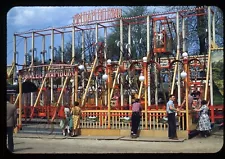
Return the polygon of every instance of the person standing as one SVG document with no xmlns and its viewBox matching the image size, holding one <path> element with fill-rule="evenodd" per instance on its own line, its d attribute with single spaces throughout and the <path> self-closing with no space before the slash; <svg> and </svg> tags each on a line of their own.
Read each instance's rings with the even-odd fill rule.
<svg viewBox="0 0 225 159">
<path fill-rule="evenodd" d="M 188 97 L 188 110 L 192 110 L 195 93 L 192 92 L 191 95 L 189 92 Z M 180 119 L 180 123 L 182 130 L 184 128 L 185 130 L 186 126 L 186 113 L 184 113 L 184 118 L 182 118 Z M 182 103 L 180 108 L 186 110 L 186 104 L 185 106 L 186 102 L 186 100 L 185 97 Z M 193 115 L 192 117 L 192 121 L 194 121 Z M 183 123 L 185 124 L 182 124 Z"/>
<path fill-rule="evenodd" d="M 79 102 L 75 101 L 74 104 L 74 105 L 71 110 L 72 119 L 70 123 L 71 123 L 70 126 L 70 127 L 72 131 L 71 137 L 72 135 L 73 137 L 78 135 L 79 130 L 80 126 L 80 122 L 81 108 L 79 106 Z"/>
<path fill-rule="evenodd" d="M 201 103 L 202 106 L 199 109 L 197 108 L 193 110 L 200 113 L 200 115 L 196 130 L 200 131 L 200 134 L 204 137 L 210 136 L 209 135 L 210 130 L 211 132 L 211 126 L 210 119 L 208 115 L 208 109 L 209 111 L 208 104 L 209 104 L 206 100 L 202 100 Z"/>
<path fill-rule="evenodd" d="M 192 108 L 194 97 L 194 93 L 190 93 L 192 94 L 188 94 L 188 109 L 191 110 L 192 110 Z M 186 102 L 186 100 L 185 97 L 181 105 L 181 107 L 182 107 L 186 109 L 186 105 L 184 105 Z"/>
<path fill-rule="evenodd" d="M 67 136 L 65 135 L 70 134 L 69 124 L 70 116 L 70 111 L 69 106 L 67 103 L 64 108 L 64 110 L 65 118 L 61 119 L 60 124 L 60 126 L 62 129 L 63 136 Z"/>
<path fill-rule="evenodd" d="M 167 102 L 166 109 L 168 117 L 168 135 L 169 139 L 172 139 L 177 140 L 178 138 L 177 139 L 176 127 L 176 123 L 175 112 L 179 110 L 180 109 L 176 109 L 174 105 L 175 97 L 174 95 L 170 95 L 169 97 L 169 101 Z"/>
<path fill-rule="evenodd" d="M 66 104 L 64 109 L 65 117 L 65 130 L 64 128 L 65 136 L 67 133 L 70 134 L 69 124 L 70 116 L 70 109 L 68 104 Z"/>
<path fill-rule="evenodd" d="M 132 124 L 131 127 L 132 125 L 131 130 L 131 137 L 135 137 L 135 138 L 137 137 L 137 133 L 140 122 L 142 107 L 140 103 L 140 99 L 136 99 L 134 103 L 132 105 L 132 115 L 131 120 Z"/>
<path fill-rule="evenodd" d="M 193 108 L 198 109 L 201 107 L 201 101 L 202 101 L 200 97 L 201 94 L 200 91 L 196 91 L 195 94 L 193 105 Z M 198 122 L 200 116 L 200 112 L 196 112 L 194 115 L 194 120 L 192 121 L 197 122 Z"/>
<path fill-rule="evenodd" d="M 17 110 L 16 106 L 10 103 L 10 100 L 8 94 L 7 96 L 7 133 L 8 145 L 8 149 L 12 152 L 14 152 L 14 148 L 13 133 L 15 126 L 16 128 L 17 116 Z"/>
</svg>

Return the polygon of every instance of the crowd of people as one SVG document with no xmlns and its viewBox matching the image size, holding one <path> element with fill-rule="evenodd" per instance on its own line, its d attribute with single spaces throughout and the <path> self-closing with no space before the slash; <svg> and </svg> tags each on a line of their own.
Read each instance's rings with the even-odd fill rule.
<svg viewBox="0 0 225 159">
<path fill-rule="evenodd" d="M 197 119 L 197 125 L 196 130 L 198 130 L 201 136 L 204 137 L 208 137 L 210 134 L 211 128 L 211 124 L 210 119 L 208 114 L 209 108 L 209 102 L 208 102 L 205 100 L 201 100 L 200 95 L 202 94 L 198 91 L 194 92 L 193 92 L 188 95 L 188 109 L 191 110 L 193 111 L 191 112 L 197 112 L 197 116 L 195 116 L 195 119 Z M 167 107 L 166 105 L 168 117 L 168 136 L 170 139 L 174 139 L 176 140 L 178 139 L 176 131 L 176 126 L 175 113 L 180 111 L 183 107 L 186 102 L 185 98 L 184 101 L 182 103 L 180 108 L 175 108 L 174 105 L 175 97 L 174 95 L 170 95 L 169 101 L 167 103 Z M 184 115 L 185 119 L 186 119 L 186 114 Z"/>
<path fill-rule="evenodd" d="M 79 135 L 80 122 L 81 108 L 79 106 L 79 102 L 75 101 L 73 106 L 71 107 L 71 111 L 68 105 L 67 104 L 64 108 L 65 117 L 60 121 L 60 126 L 62 130 L 62 134 L 65 136 L 70 135 L 72 137 Z"/>
<path fill-rule="evenodd" d="M 205 100 L 201 100 L 200 95 L 201 95 L 199 91 L 195 91 L 197 92 L 193 92 L 188 95 L 188 106 L 189 110 L 193 110 L 192 111 L 197 113 L 197 125 L 196 130 L 198 130 L 199 131 L 201 136 L 204 137 L 208 137 L 210 134 L 211 128 L 211 124 L 210 119 L 208 113 L 209 107 L 208 109 L 209 104 L 210 103 Z M 166 105 L 166 109 L 168 122 L 168 138 L 174 140 L 178 140 L 177 131 L 176 133 L 177 128 L 176 121 L 176 115 L 181 109 L 185 108 L 184 105 L 187 101 L 184 99 L 180 107 L 175 108 L 174 103 L 175 99 L 176 101 L 175 95 L 171 94 L 168 101 Z M 134 138 L 138 137 L 138 127 L 139 129 L 141 115 L 142 107 L 140 103 L 140 99 L 136 99 L 132 104 L 132 108 L 131 127 L 131 137 Z M 184 115 L 184 119 L 186 119 L 185 117 Z"/>
<path fill-rule="evenodd" d="M 203 137 L 208 137 L 210 134 L 211 128 L 211 124 L 210 119 L 208 113 L 209 108 L 208 107 L 209 103 L 205 100 L 201 100 L 199 91 L 191 93 L 190 93 L 188 97 L 188 106 L 190 110 L 193 110 L 193 112 L 197 112 L 197 116 L 198 122 L 196 130 L 198 130 Z M 62 129 L 62 134 L 64 135 L 77 136 L 79 133 L 80 120 L 81 110 L 79 106 L 79 102 L 74 102 L 74 104 L 71 108 L 71 110 L 70 110 L 68 105 L 66 105 L 64 109 L 65 116 L 66 117 L 61 120 L 60 125 Z M 176 113 L 180 111 L 184 106 L 186 102 L 185 98 L 180 106 L 182 107 L 175 108 L 174 103 L 176 99 L 174 95 L 170 95 L 168 101 L 166 105 L 166 109 L 168 121 L 168 137 L 169 139 L 178 140 L 177 131 L 176 133 L 177 128 L 176 123 Z M 138 137 L 140 132 L 139 131 L 138 132 L 140 123 L 142 107 L 139 98 L 136 98 L 132 104 L 131 128 L 131 136 L 132 138 L 136 138 Z"/>
</svg>

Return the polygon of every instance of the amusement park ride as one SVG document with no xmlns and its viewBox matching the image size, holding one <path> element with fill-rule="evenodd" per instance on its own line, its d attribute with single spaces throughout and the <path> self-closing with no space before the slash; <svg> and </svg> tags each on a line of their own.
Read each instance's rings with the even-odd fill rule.
<svg viewBox="0 0 225 159">
<path fill-rule="evenodd" d="M 166 115 L 165 107 L 169 94 L 175 94 L 177 98 L 176 106 L 180 106 L 183 99 L 188 99 L 188 93 L 192 91 L 197 90 L 201 92 L 201 98 L 210 101 L 211 115 L 211 121 L 213 124 L 215 119 L 214 114 L 213 94 L 212 83 L 213 85 L 211 56 L 213 52 L 223 50 L 223 48 L 218 48 L 215 42 L 215 16 L 213 10 L 209 7 L 202 7 L 191 10 L 183 10 L 176 12 L 161 13 L 150 15 L 145 15 L 126 18 L 122 16 L 122 9 L 101 9 L 74 15 L 74 24 L 63 27 L 29 31 L 21 33 L 14 33 L 14 53 L 12 67 L 8 74 L 8 78 L 12 78 L 14 83 L 18 79 L 20 90 L 12 99 L 19 109 L 19 128 L 22 129 L 22 119 L 47 118 L 51 122 L 63 116 L 62 109 L 65 104 L 71 105 L 75 101 L 79 101 L 82 109 L 82 133 L 96 134 L 94 132 L 90 132 L 89 128 L 93 128 L 96 131 L 104 129 L 111 130 L 115 130 L 120 134 L 125 133 L 121 130 L 129 130 L 131 124 L 120 120 L 123 117 L 130 117 L 131 113 L 131 106 L 133 98 L 140 98 L 143 108 L 140 128 L 142 135 L 150 134 L 155 135 L 150 131 L 162 131 L 167 133 L 167 125 L 159 122 L 160 119 Z M 192 56 L 188 55 L 186 45 L 186 19 L 191 16 L 208 16 L 208 51 L 207 55 L 200 55 Z M 132 60 L 130 56 L 131 55 L 132 37 L 131 27 L 137 24 L 146 24 L 147 33 L 146 37 L 141 37 L 147 39 L 147 51 L 145 55 L 138 60 Z M 120 39 L 116 43 L 120 51 L 120 56 L 118 61 L 113 61 L 107 57 L 107 28 L 114 26 L 116 21 L 119 21 L 120 35 Z M 192 120 L 193 116 L 187 101 L 185 107 L 180 112 L 178 116 L 179 128 L 179 134 L 187 137 L 191 130 L 195 130 L 195 124 Z M 63 58 L 64 50 L 64 34 L 72 32 L 72 58 L 69 65 L 65 63 Z M 24 61 L 23 68 L 18 71 L 16 62 L 17 56 L 16 39 L 18 36 L 24 38 Z M 60 33 L 62 43 L 61 62 L 55 62 L 54 57 L 54 36 Z M 75 34 L 82 31 L 82 61 L 75 63 L 76 56 L 75 49 Z M 42 46 L 40 55 L 42 56 L 42 64 L 36 65 L 34 60 L 35 44 L 35 38 L 42 37 Z M 90 26 L 90 29 L 95 29 L 95 42 L 86 49 L 84 44 L 85 40 L 84 34 L 86 30 L 86 26 Z M 38 85 L 38 91 L 30 93 L 22 93 L 22 82 L 29 80 Z M 46 44 L 45 38 L 50 35 L 51 37 L 51 53 L 50 64 L 45 64 Z M 85 61 L 85 51 L 91 48 L 95 48 L 95 54 L 94 59 L 91 64 Z M 31 38 L 31 60 L 29 64 L 27 60 L 28 50 L 27 41 Z M 104 42 L 98 42 L 99 33 L 99 29 L 104 29 Z M 91 117 L 98 118 L 91 125 L 84 120 Z M 199 14 L 186 14 L 196 10 L 203 10 L 206 12 Z M 128 39 L 124 39 L 124 27 L 128 27 Z M 60 87 L 53 84 L 56 79 L 61 79 L 61 83 Z M 65 28 L 71 30 L 65 32 Z M 163 79 L 165 76 L 167 80 Z"/>
</svg>

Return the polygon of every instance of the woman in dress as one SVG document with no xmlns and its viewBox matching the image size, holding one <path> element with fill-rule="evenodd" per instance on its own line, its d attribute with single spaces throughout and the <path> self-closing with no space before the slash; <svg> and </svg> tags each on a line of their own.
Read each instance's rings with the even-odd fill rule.
<svg viewBox="0 0 225 159">
<path fill-rule="evenodd" d="M 72 120 L 70 127 L 73 127 L 71 128 L 72 132 L 71 136 L 77 136 L 79 132 L 80 125 L 80 121 L 81 109 L 79 106 L 79 102 L 75 101 L 77 102 L 74 102 L 74 105 L 71 110 L 72 119 L 71 122 Z"/>
<path fill-rule="evenodd" d="M 208 104 L 209 104 L 206 100 L 202 100 L 201 103 L 202 106 L 200 108 L 196 109 L 193 110 L 200 113 L 199 122 L 198 120 L 197 130 L 201 132 L 199 133 L 204 137 L 210 136 L 209 135 L 210 130 L 211 132 L 211 124 L 210 119 L 208 113 L 209 107 L 208 109 Z"/>
</svg>

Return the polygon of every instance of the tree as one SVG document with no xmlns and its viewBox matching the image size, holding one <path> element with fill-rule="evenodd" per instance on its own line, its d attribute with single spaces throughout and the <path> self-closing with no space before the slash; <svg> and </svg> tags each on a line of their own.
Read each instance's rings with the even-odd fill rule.
<svg viewBox="0 0 225 159">
<path fill-rule="evenodd" d="M 93 60 L 94 55 L 95 51 L 94 42 L 95 44 L 95 34 L 94 30 L 90 30 L 85 30 L 84 33 L 84 52 L 82 51 L 82 32 L 80 31 L 76 32 L 75 35 L 75 63 L 77 63 L 81 62 L 82 58 L 82 54 L 84 53 L 84 56 L 86 62 L 92 62 Z M 67 41 L 64 47 L 64 54 L 63 59 L 64 57 L 64 62 L 69 63 L 72 59 L 72 37 L 69 38 L 71 39 Z M 55 53 L 55 60 L 57 61 L 61 61 L 61 58 L 62 50 L 61 46 L 58 46 Z M 86 27 L 85 29 L 87 29 Z"/>
<path fill-rule="evenodd" d="M 187 48 L 189 51 L 189 53 L 194 53 L 199 52 L 200 56 L 201 54 L 205 54 L 207 51 L 207 42 L 208 36 L 206 30 L 208 27 L 207 19 L 208 15 L 203 15 L 205 16 L 193 16 L 186 18 L 185 23 L 186 21 L 187 28 L 187 32 L 186 36 L 187 40 Z M 211 7 L 215 14 L 216 37 L 216 43 L 220 45 L 218 46 L 222 46 L 223 44 L 223 22 L 222 24 L 223 19 L 223 15 L 221 9 L 217 7 Z M 165 8 L 168 12 L 183 10 L 188 10 L 200 7 L 203 7 L 201 6 L 170 6 Z M 181 13 L 185 15 L 198 14 L 205 13 L 205 11 L 206 11 L 207 14 L 207 10 L 197 10 L 198 11 L 190 11 L 187 13 Z"/>
<path fill-rule="evenodd" d="M 131 49 L 131 53 L 132 59 L 137 59 L 146 55 L 146 50 L 147 52 L 146 46 L 147 42 L 146 33 L 147 33 L 146 24 L 138 24 L 138 23 L 134 25 L 131 25 L 131 44 L 132 48 Z M 107 39 L 108 43 L 108 58 L 112 58 L 114 60 L 118 60 L 119 56 L 120 50 L 116 45 L 115 41 L 117 40 L 118 42 L 120 39 L 120 27 L 113 27 L 112 30 L 111 34 L 109 35 Z M 145 14 L 149 11 L 148 10 L 146 6 L 137 6 L 133 7 L 128 7 L 124 8 L 123 15 L 123 17 L 133 17 L 143 15 L 147 15 Z M 129 26 L 125 25 L 123 27 L 123 43 L 124 45 L 128 43 L 128 27 Z M 145 20 L 140 18 L 138 19 L 132 19 L 130 20 L 128 19 L 123 23 L 126 24 L 126 22 L 134 22 Z M 119 26 L 119 22 L 114 23 L 118 26 Z M 142 43 L 140 45 L 139 42 L 141 38 Z"/>
<path fill-rule="evenodd" d="M 89 47 L 91 48 L 84 52 L 86 53 L 85 56 L 86 61 L 91 62 L 95 59 L 93 59 L 95 52 L 95 47 L 92 47 L 96 45 L 92 45 L 95 43 L 95 31 L 93 30 L 86 30 L 84 34 L 86 35 L 84 35 L 85 41 L 85 48 Z"/>
</svg>

